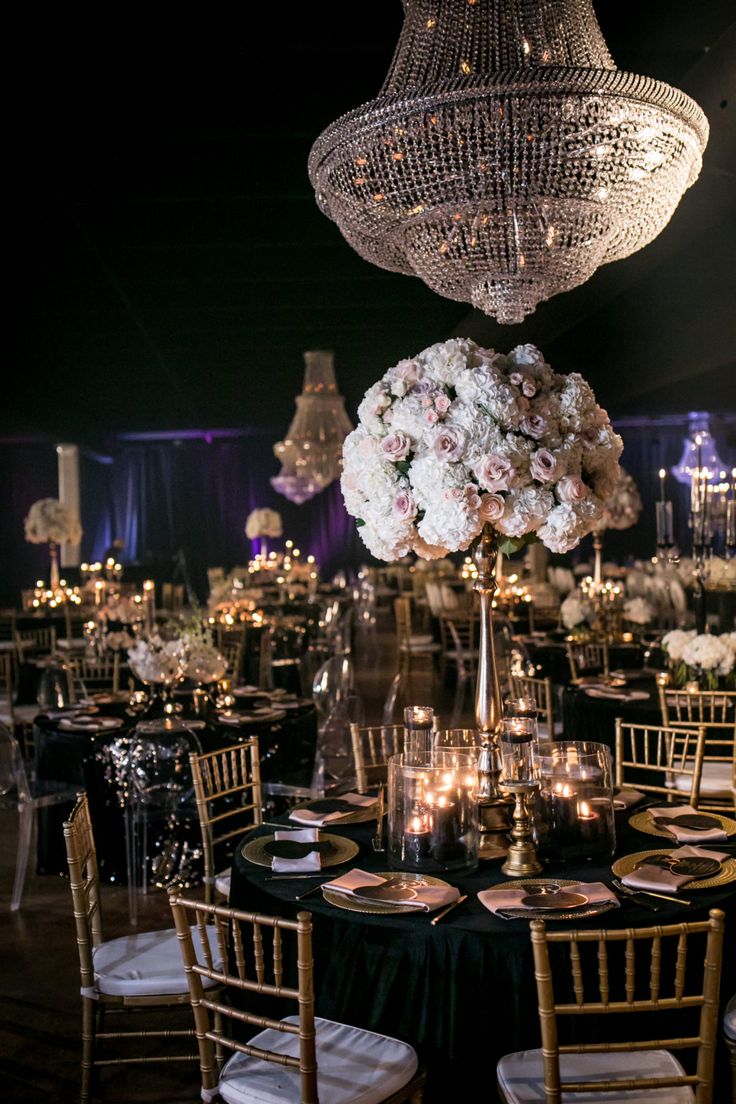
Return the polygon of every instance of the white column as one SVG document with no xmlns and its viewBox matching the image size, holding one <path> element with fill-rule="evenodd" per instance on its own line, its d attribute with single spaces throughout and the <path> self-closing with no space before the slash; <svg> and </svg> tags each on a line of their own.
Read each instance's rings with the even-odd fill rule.
<svg viewBox="0 0 736 1104">
<path fill-rule="evenodd" d="M 77 444 L 61 443 L 56 446 L 58 469 L 59 501 L 79 516 L 80 511 L 79 452 Z M 80 561 L 80 545 L 62 544 L 60 551 L 60 562 L 62 567 L 77 566 Z"/>
</svg>

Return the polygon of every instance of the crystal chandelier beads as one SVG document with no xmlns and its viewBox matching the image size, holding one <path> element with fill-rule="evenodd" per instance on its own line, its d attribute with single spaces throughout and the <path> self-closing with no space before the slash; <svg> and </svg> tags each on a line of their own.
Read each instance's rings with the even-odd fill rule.
<svg viewBox="0 0 736 1104">
<path fill-rule="evenodd" d="M 333 364 L 334 356 L 331 351 L 318 350 L 305 352 L 305 375 L 302 393 L 296 398 L 296 412 L 284 440 L 274 444 L 274 454 L 282 465 L 281 472 L 270 480 L 275 490 L 297 504 L 302 504 L 323 490 L 340 474 L 343 440 L 353 428 L 345 411 L 343 397 L 338 393 Z"/>
<path fill-rule="evenodd" d="M 667 224 L 685 190 L 697 179 L 708 134 L 708 122 L 699 107 L 681 92 L 660 82 L 616 70 L 588 0 L 404 0 L 405 21 L 390 70 L 379 96 L 332 123 L 314 143 L 308 167 L 320 209 L 335 222 L 350 245 L 367 260 L 388 270 L 417 275 L 442 296 L 470 303 L 504 323 L 519 322 L 543 300 L 585 282 L 601 264 L 625 257 L 649 243 Z"/>
</svg>

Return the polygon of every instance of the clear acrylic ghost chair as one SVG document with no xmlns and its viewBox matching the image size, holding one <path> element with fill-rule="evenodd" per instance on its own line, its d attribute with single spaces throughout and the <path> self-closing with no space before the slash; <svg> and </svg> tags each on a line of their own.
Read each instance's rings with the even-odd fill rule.
<svg viewBox="0 0 736 1104">
<path fill-rule="evenodd" d="M 186 820 L 196 823 L 197 815 L 189 756 L 191 752 L 201 754 L 202 748 L 195 734 L 184 723 L 143 722 L 130 734 L 113 741 L 100 753 L 106 760 L 124 814 L 129 912 L 130 924 L 137 925 L 139 893 L 147 894 L 151 886 L 163 887 L 176 880 L 183 884 L 188 879 L 190 862 L 199 858 L 199 849 L 194 853 L 184 839 L 182 824 Z"/>
<path fill-rule="evenodd" d="M 45 781 L 29 781 L 18 741 L 4 725 L 0 725 L 0 808 L 17 810 L 19 815 L 18 842 L 15 877 L 10 906 L 11 911 L 17 911 L 20 906 L 33 836 L 36 810 L 62 804 L 73 804 L 78 792 L 68 783 Z"/>
</svg>

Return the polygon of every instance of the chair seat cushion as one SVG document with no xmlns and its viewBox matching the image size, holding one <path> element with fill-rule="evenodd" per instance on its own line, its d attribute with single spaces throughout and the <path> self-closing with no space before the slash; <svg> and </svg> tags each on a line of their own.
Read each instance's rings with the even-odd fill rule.
<svg viewBox="0 0 736 1104">
<path fill-rule="evenodd" d="M 215 889 L 229 900 L 231 881 L 231 874 L 229 870 L 224 870 L 215 876 Z"/>
<path fill-rule="evenodd" d="M 683 1075 L 684 1071 L 674 1055 L 664 1050 L 560 1055 L 560 1074 L 562 1082 L 587 1081 L 610 1081 Z M 498 1080 L 508 1104 L 539 1104 L 545 1100 L 542 1053 L 540 1049 L 507 1054 L 499 1062 L 497 1068 Z M 694 1104 L 695 1097 L 689 1086 L 597 1093 L 562 1093 L 562 1104 L 631 1104 Z"/>
<path fill-rule="evenodd" d="M 141 932 L 104 942 L 93 951 L 93 961 L 98 992 L 110 995 L 128 997 L 183 994 L 188 990 L 180 948 L 175 929 L 171 928 L 158 931 Z M 215 966 L 220 968 L 222 964 L 216 944 L 215 929 L 213 925 L 207 930 Z M 196 956 L 200 962 L 204 960 L 198 929 L 191 927 Z M 208 987 L 215 983 L 202 977 L 203 986 Z"/>
<path fill-rule="evenodd" d="M 704 761 L 701 776 L 700 793 L 701 797 L 707 795 L 729 797 L 733 791 L 733 764 L 729 761 Z M 681 792 L 690 793 L 692 780 L 689 775 L 679 774 L 674 776 L 674 788 Z"/>
<path fill-rule="evenodd" d="M 434 643 L 434 639 L 432 634 L 412 634 L 409 638 L 408 642 L 410 647 L 420 647 L 426 645 L 430 645 Z"/>
<path fill-rule="evenodd" d="M 724 1014 L 723 1023 L 723 1028 L 726 1035 L 729 1039 L 736 1041 L 736 995 L 728 1003 Z"/>
<path fill-rule="evenodd" d="M 315 1018 L 318 1077 L 319 1104 L 378 1104 L 397 1092 L 413 1078 L 417 1069 L 417 1056 L 412 1047 L 399 1040 L 328 1020 Z M 299 1104 L 301 1097 L 299 1071 L 240 1054 L 235 1054 L 223 1068 L 219 1088 L 220 1094 L 227 1104 Z M 299 1036 L 268 1029 L 249 1040 L 250 1045 L 298 1058 Z M 298 1016 L 286 1017 L 283 1022 L 298 1024 Z"/>
</svg>

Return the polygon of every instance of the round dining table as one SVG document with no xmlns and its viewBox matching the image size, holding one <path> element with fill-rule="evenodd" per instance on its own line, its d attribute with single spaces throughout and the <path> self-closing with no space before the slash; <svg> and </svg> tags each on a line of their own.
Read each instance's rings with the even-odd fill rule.
<svg viewBox="0 0 736 1104">
<path fill-rule="evenodd" d="M 302 909 L 312 913 L 316 1015 L 400 1038 L 414 1046 L 427 1073 L 426 1102 L 495 1100 L 496 1063 L 506 1053 L 540 1046 L 536 991 L 528 921 L 502 919 L 489 912 L 478 899 L 478 892 L 504 880 L 500 860 L 482 862 L 476 872 L 447 879 L 468 898 L 434 926 L 431 914 L 371 914 L 338 908 L 324 900 L 318 888 L 301 901 L 296 897 L 315 887 L 315 880 L 271 879 L 271 870 L 244 857 L 242 848 L 256 836 L 274 832 L 263 827 L 248 834 L 238 846 L 233 859 L 230 904 L 233 908 L 292 918 Z M 688 891 L 689 904 L 660 901 L 656 914 L 621 895 L 621 906 L 601 915 L 568 923 L 551 923 L 551 928 L 625 928 L 703 919 L 714 906 L 727 913 L 723 963 L 732 963 L 736 945 L 736 882 L 717 889 Z M 377 873 L 388 871 L 386 855 L 372 850 L 375 822 L 341 827 L 331 824 L 325 830 L 357 842 L 360 851 L 346 866 Z M 549 864 L 543 876 L 610 883 L 610 861 Z M 628 826 L 631 809 L 617 813 L 617 855 L 661 847 L 664 842 Z M 717 1084 L 728 1085 L 728 1063 L 724 1045 L 718 1041 Z M 724 970 L 723 1006 L 735 988 L 730 967 Z M 591 1017 L 576 1017 L 572 1031 L 591 1030 L 580 1023 Z M 335 876 L 345 871 L 346 865 L 335 867 Z M 621 1037 L 630 1039 L 628 1022 Z"/>
<path fill-rule="evenodd" d="M 614 751 L 616 719 L 620 717 L 625 723 L 655 725 L 662 724 L 658 690 L 654 676 L 642 672 L 641 678 L 627 678 L 626 686 L 618 688 L 579 685 L 566 687 L 562 694 L 563 739 L 577 741 L 587 740 L 602 743 Z"/>
<path fill-rule="evenodd" d="M 113 741 L 134 735 L 136 724 L 145 717 L 131 714 L 126 700 L 100 706 L 99 716 L 116 717 L 122 722 L 120 727 L 106 731 L 76 731 L 62 724 L 59 716 L 40 715 L 33 724 L 37 773 L 39 780 L 72 782 L 88 793 L 95 828 L 100 876 L 107 882 L 125 882 L 126 868 L 122 791 L 108 751 Z M 307 787 L 311 782 L 317 739 L 317 712 L 312 700 L 302 700 L 284 710 L 274 704 L 274 718 L 253 716 L 250 721 L 234 724 L 225 723 L 214 716 L 205 723 L 195 718 L 177 717 L 177 728 L 186 738 L 191 752 L 202 753 L 232 745 L 253 735 L 258 735 L 261 775 L 263 783 L 290 777 Z M 63 873 L 67 870 L 62 824 L 69 812 L 65 805 L 39 810 L 37 868 L 40 874 Z M 189 841 L 196 850 L 199 846 L 199 827 L 192 796 L 180 810 L 176 833 Z M 183 768 L 189 778 L 189 764 L 185 762 Z M 155 743 L 157 738 L 154 732 L 149 738 Z"/>
</svg>

